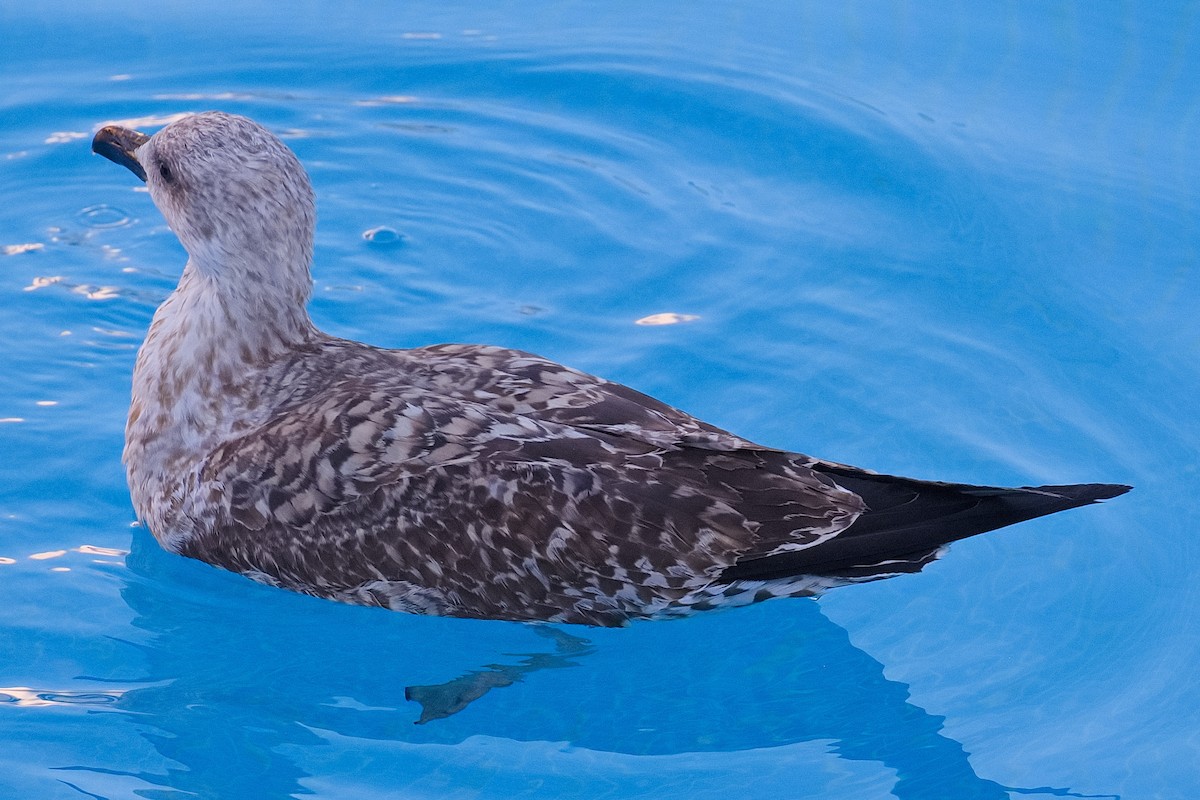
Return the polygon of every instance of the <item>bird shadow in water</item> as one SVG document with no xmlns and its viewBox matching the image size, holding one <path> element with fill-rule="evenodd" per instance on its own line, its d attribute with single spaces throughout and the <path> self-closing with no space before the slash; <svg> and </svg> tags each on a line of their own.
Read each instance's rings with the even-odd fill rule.
<svg viewBox="0 0 1200 800">
<path fill-rule="evenodd" d="M 894 770 L 898 778 L 891 792 L 901 800 L 948 796 L 963 798 L 1002 798 L 1020 795 L 1120 800 L 1117 794 L 1086 794 L 1059 787 L 1009 787 L 977 776 L 962 745 L 942 733 L 944 718 L 933 716 L 908 701 L 908 685 L 884 678 L 883 665 L 851 644 L 845 630 L 828 620 L 811 601 L 798 601 L 794 608 L 819 625 L 806 631 L 807 652 L 794 655 L 817 670 L 806 670 L 803 688 L 788 715 L 765 715 L 776 723 L 785 719 L 782 732 L 758 721 L 758 739 L 783 744 L 794 741 L 833 740 L 836 754 L 850 761 L 874 761 Z M 406 687 L 405 698 L 421 704 L 420 725 L 450 718 L 495 689 L 511 686 L 540 671 L 583 666 L 583 660 L 598 651 L 591 641 L 554 627 L 530 624 L 529 629 L 555 643 L 554 652 L 514 654 L 522 657 L 518 664 L 489 664 L 440 684 Z M 750 739 L 739 715 L 713 713 L 713 707 L 702 702 L 692 704 L 703 716 L 683 725 L 698 725 L 692 736 L 714 751 L 763 745 Z M 646 689 L 632 706 L 643 709 L 638 721 L 617 727 L 627 730 L 648 720 L 685 718 L 686 704 L 665 705 L 662 693 Z M 778 692 L 764 694 L 753 682 L 717 681 L 717 688 L 728 708 L 754 708 L 750 697 L 778 696 Z M 693 748 L 692 744 L 642 741 L 641 753 L 670 753 Z M 571 741 L 578 746 L 608 750 L 614 743 L 594 739 L 598 728 Z M 688 685 L 689 696 L 701 687 Z M 685 675 L 668 668 L 667 674 Z M 840 715 L 832 705 L 841 703 Z M 502 710 L 497 717 L 509 718 Z"/>
<path fill-rule="evenodd" d="M 506 687 L 523 680 L 526 676 L 539 671 L 580 666 L 576 659 L 595 653 L 595 649 L 589 641 L 555 628 L 532 624 L 533 632 L 551 640 L 556 647 L 555 652 L 511 654 L 523 657 L 519 664 L 489 664 L 446 682 L 438 684 L 409 686 L 405 688 L 404 699 L 421 704 L 421 714 L 414 724 L 424 724 L 456 714 L 494 689 Z"/>
</svg>

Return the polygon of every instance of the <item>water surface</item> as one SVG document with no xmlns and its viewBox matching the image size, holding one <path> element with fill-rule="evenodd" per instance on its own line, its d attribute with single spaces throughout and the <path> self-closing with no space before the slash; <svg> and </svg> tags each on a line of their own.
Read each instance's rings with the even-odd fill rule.
<svg viewBox="0 0 1200 800">
<path fill-rule="evenodd" d="M 0 583 L 0 794 L 21 798 L 352 797 L 811 798 L 1193 797 L 1200 790 L 1195 666 L 1200 649 L 1195 522 L 1200 381 L 1197 30 L 1190 4 L 1113 8 L 860 2 L 835 10 L 818 5 L 511 4 L 490 10 L 371 3 L 193 4 L 186 10 L 145 4 L 48 2 L 0 9 L 0 187 Z M 328 332 L 395 347 L 458 340 L 524 348 L 625 383 L 761 442 L 900 474 L 986 483 L 1128 482 L 1138 489 L 1119 500 L 959 543 L 926 573 L 800 600 L 615 631 L 413 617 L 304 599 L 163 553 L 133 520 L 119 460 L 132 361 L 152 312 L 171 289 L 186 256 L 132 176 L 88 152 L 92 131 L 112 120 L 152 129 L 182 113 L 214 108 L 251 115 L 284 136 L 313 175 L 320 210 L 312 317 Z"/>
</svg>

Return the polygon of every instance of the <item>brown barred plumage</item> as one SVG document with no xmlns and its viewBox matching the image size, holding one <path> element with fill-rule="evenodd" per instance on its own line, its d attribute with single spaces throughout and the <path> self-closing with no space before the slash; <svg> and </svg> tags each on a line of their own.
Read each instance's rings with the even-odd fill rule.
<svg viewBox="0 0 1200 800">
<path fill-rule="evenodd" d="M 152 137 L 112 126 L 98 132 L 92 148 L 138 173 L 191 256 L 176 290 L 157 312 L 136 364 L 125 455 L 134 507 L 164 547 L 278 586 L 336 600 L 432 614 L 609 625 L 779 597 L 813 594 L 831 586 L 920 570 L 951 540 L 1124 492 L 1127 487 L 1105 485 L 996 489 L 891 478 L 751 443 L 630 389 L 526 353 L 485 346 L 444 345 L 408 350 L 386 350 L 326 336 L 306 316 L 314 218 L 312 189 L 297 159 L 275 136 L 246 118 L 212 112 L 176 121 Z"/>
</svg>

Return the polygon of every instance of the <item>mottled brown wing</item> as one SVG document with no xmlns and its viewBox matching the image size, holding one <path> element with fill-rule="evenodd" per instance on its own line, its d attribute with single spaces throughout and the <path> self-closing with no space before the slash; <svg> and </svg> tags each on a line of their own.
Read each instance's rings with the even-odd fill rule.
<svg viewBox="0 0 1200 800">
<path fill-rule="evenodd" d="M 526 352 L 490 346 L 445 344 L 394 353 L 403 356 L 406 379 L 440 396 L 461 398 L 500 411 L 626 437 L 663 447 L 686 446 L 717 450 L 770 450 L 707 423 L 640 392 Z"/>
<path fill-rule="evenodd" d="M 408 475 L 420 474 L 430 469 L 490 458 L 542 439 L 587 438 L 571 429 L 512 414 L 499 413 L 475 403 L 426 394 L 411 388 L 384 390 L 373 384 L 349 381 L 283 411 L 257 429 L 225 443 L 212 454 L 202 472 L 202 480 L 222 486 L 232 519 L 252 529 L 275 521 L 296 527 L 310 526 L 317 517 Z"/>
<path fill-rule="evenodd" d="M 385 377 L 374 373 L 336 385 L 282 412 L 264 426 L 222 446 L 207 463 L 202 478 L 223 495 L 226 512 L 212 533 L 191 543 L 188 554 L 244 572 L 256 572 L 291 588 L 358 602 L 381 594 L 391 606 L 444 613 L 522 619 L 557 619 L 607 624 L 685 601 L 739 559 L 811 545 L 846 528 L 862 509 L 858 498 L 807 467 L 803 457 L 762 448 L 733 449 L 737 438 L 700 424 L 680 425 L 670 437 L 672 416 L 689 417 L 614 384 L 584 377 L 547 399 L 531 393 L 548 381 L 551 362 L 524 362 L 537 374 L 519 375 L 492 367 L 486 382 L 474 371 L 456 371 L 453 392 L 404 377 L 405 388 L 381 387 Z M 502 382 L 517 400 L 498 402 Z"/>
</svg>

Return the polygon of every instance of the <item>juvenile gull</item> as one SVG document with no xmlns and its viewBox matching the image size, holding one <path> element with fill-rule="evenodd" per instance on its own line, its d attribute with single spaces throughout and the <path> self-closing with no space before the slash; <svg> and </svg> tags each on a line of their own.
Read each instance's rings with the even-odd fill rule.
<svg viewBox="0 0 1200 800">
<path fill-rule="evenodd" d="M 124 455 L 134 508 L 164 548 L 282 587 L 330 599 L 420 613 L 611 626 L 777 597 L 811 595 L 833 586 L 921 570 L 950 542 L 1010 524 L 1119 495 L 1128 486 L 1096 484 L 1009 489 L 921 481 L 878 474 L 752 443 L 628 388 L 523 352 L 487 346 L 447 344 L 391 351 L 329 336 L 316 329 L 306 313 L 315 222 L 313 190 L 300 162 L 280 140 L 250 119 L 213 111 L 180 119 L 151 136 L 111 125 L 96 133 L 92 150 L 134 171 L 190 255 L 177 288 L 158 309 L 136 360 Z"/>
</svg>

